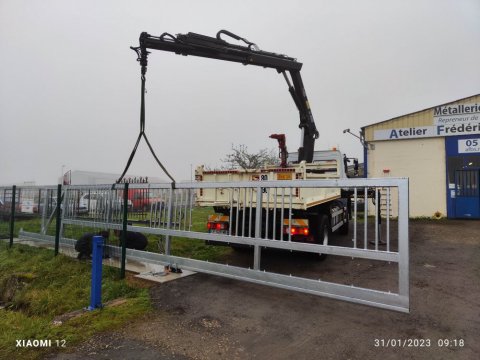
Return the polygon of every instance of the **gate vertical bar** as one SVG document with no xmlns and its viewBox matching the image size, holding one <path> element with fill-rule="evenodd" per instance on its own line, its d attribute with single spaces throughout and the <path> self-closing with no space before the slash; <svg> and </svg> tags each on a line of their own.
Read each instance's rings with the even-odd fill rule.
<svg viewBox="0 0 480 360">
<path fill-rule="evenodd" d="M 175 194 L 173 184 L 170 188 L 169 195 L 169 199 L 166 226 L 168 230 L 170 230 L 172 223 L 172 219 L 173 213 L 172 215 L 173 205 L 173 198 Z M 166 235 L 165 246 L 165 253 L 166 255 L 170 255 L 171 249 L 171 240 L 170 235 Z"/>
<path fill-rule="evenodd" d="M 380 209 L 378 188 L 376 186 L 375 191 L 375 251 L 378 251 L 379 239 L 379 209 Z"/>
<path fill-rule="evenodd" d="M 378 205 L 377 209 L 378 219 L 378 225 L 376 225 L 378 228 L 378 235 L 380 244 L 384 245 L 384 243 L 382 239 L 382 221 L 381 210 L 382 194 L 379 188 L 375 188 L 378 190 Z"/>
<path fill-rule="evenodd" d="M 354 236 L 353 240 L 354 244 L 354 248 L 357 248 L 357 187 L 355 187 L 354 190 L 354 230 Z M 350 201 L 350 199 L 347 200 Z"/>
<path fill-rule="evenodd" d="M 48 212 L 47 212 L 49 196 L 50 195 L 52 191 L 50 189 L 46 189 L 45 192 L 46 192 L 45 196 L 43 200 L 42 212 L 41 219 L 41 233 L 44 235 L 46 235 L 47 231 L 46 226 L 47 228 L 47 216 Z"/>
<path fill-rule="evenodd" d="M 69 186 L 67 185 L 63 187 L 64 194 L 62 202 L 63 204 L 64 211 L 61 211 L 61 216 L 59 234 L 63 234 L 64 232 L 64 220 L 69 208 L 69 195 L 71 191 L 69 191 Z M 57 196 L 57 204 L 61 199 L 60 197 L 60 200 Z M 53 198 L 53 188 L 51 191 Z"/>
<path fill-rule="evenodd" d="M 190 199 L 189 216 L 189 222 L 188 227 L 189 225 L 189 231 L 193 230 L 192 229 L 192 215 L 193 207 L 195 206 L 194 202 L 195 198 L 195 191 L 194 189 L 190 189 Z"/>
<path fill-rule="evenodd" d="M 250 191 L 250 199 L 249 216 L 248 233 L 248 237 L 252 237 L 252 219 L 253 201 L 253 188 L 251 188 Z M 257 198 L 258 200 L 258 195 Z M 258 206 L 257 209 L 258 211 Z"/>
<path fill-rule="evenodd" d="M 38 189 L 38 193 L 37 210 L 40 215 L 41 204 L 41 202 L 42 196 L 41 198 L 42 193 L 42 189 L 40 188 Z M 46 191 L 48 191 L 47 189 Z"/>
<path fill-rule="evenodd" d="M 239 216 L 240 198 L 240 188 L 238 188 L 237 202 L 236 211 L 235 231 L 235 235 L 237 235 L 238 237 L 239 231 L 238 232 L 239 225 Z"/>
<path fill-rule="evenodd" d="M 247 188 L 243 188 L 244 192 L 243 205 L 242 225 L 242 236 L 245 237 L 245 228 L 246 208 L 247 192 Z"/>
<path fill-rule="evenodd" d="M 364 189 L 364 249 L 367 249 L 368 243 L 367 235 L 368 215 L 368 189 L 366 186 Z"/>
<path fill-rule="evenodd" d="M 270 188 L 266 188 L 266 195 L 267 199 L 266 210 L 266 215 L 265 220 L 266 218 L 265 234 L 264 238 L 266 239 L 268 238 L 269 230 L 269 220 L 270 202 Z"/>
<path fill-rule="evenodd" d="M 172 217 L 173 221 L 172 222 L 173 228 L 175 231 L 178 218 L 178 190 L 177 193 L 173 192 L 172 195 L 175 194 L 175 201 L 173 207 L 173 213 Z"/>
<path fill-rule="evenodd" d="M 231 235 L 232 235 L 232 226 L 231 226 L 233 219 L 233 214 L 232 216 L 233 210 L 233 199 L 234 193 L 233 195 L 234 190 L 233 188 L 229 190 L 230 202 L 229 219 L 229 227 L 228 234 Z"/>
<path fill-rule="evenodd" d="M 273 230 L 273 235 L 272 239 L 276 239 L 276 232 L 277 224 L 276 220 L 277 214 L 277 187 L 275 187 L 274 190 L 274 197 L 273 202 L 274 200 L 273 217 L 273 224 L 272 222 Z"/>
<path fill-rule="evenodd" d="M 62 185 L 58 183 L 57 188 L 57 196 L 56 217 L 56 221 L 55 242 L 55 249 L 54 253 L 56 257 L 57 256 L 59 251 L 60 229 L 61 231 L 61 204 L 62 200 L 61 196 L 62 192 Z"/>
<path fill-rule="evenodd" d="M 399 295 L 405 297 L 408 302 L 409 296 L 409 228 L 408 230 L 409 222 L 409 183 L 407 178 L 400 183 L 398 187 L 399 198 L 398 201 L 398 237 L 399 269 Z"/>
<path fill-rule="evenodd" d="M 11 204 L 10 223 L 10 237 L 9 246 L 12 247 L 13 245 L 14 228 L 15 220 L 15 210 L 16 204 L 15 206 L 16 190 L 16 185 L 13 185 L 12 188 L 12 197 Z"/>
<path fill-rule="evenodd" d="M 125 278 L 126 256 L 126 240 L 127 236 L 128 216 L 128 197 L 129 185 L 126 181 L 124 186 L 123 201 L 123 206 L 122 223 L 121 246 L 122 247 L 121 252 L 121 264 L 120 277 L 121 279 Z"/>
<path fill-rule="evenodd" d="M 255 219 L 255 238 L 257 239 L 261 237 L 261 233 L 262 203 L 262 191 L 260 185 L 257 188 L 256 210 Z M 260 270 L 261 254 L 261 248 L 257 243 L 254 247 L 254 270 Z M 253 193 L 253 187 L 252 190 Z"/>
<path fill-rule="evenodd" d="M 390 250 L 390 200 L 390 187 L 387 187 L 386 206 L 386 236 L 387 248 L 387 252 L 391 251 Z"/>
<path fill-rule="evenodd" d="M 280 224 L 280 240 L 284 241 L 283 240 L 283 236 L 284 230 L 283 232 L 284 220 L 284 208 L 285 204 L 284 201 L 285 193 L 285 189 L 286 188 L 282 187 L 282 198 L 281 207 Z"/>
<path fill-rule="evenodd" d="M 190 191 L 189 189 L 185 189 L 181 192 L 185 194 L 184 206 L 184 210 L 183 221 L 184 225 L 183 229 L 186 230 L 187 218 L 187 205 L 189 201 L 189 197 Z M 183 199 L 183 195 L 182 195 L 182 199 Z"/>
<path fill-rule="evenodd" d="M 288 210 L 289 216 L 289 228 L 288 241 L 291 242 L 292 238 L 292 200 L 292 192 L 293 188 L 291 187 L 290 186 L 289 204 L 289 212 Z"/>
</svg>

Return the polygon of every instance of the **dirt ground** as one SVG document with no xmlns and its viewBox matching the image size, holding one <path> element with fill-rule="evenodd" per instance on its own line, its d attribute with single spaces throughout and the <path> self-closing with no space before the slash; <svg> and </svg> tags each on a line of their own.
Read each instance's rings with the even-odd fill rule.
<svg viewBox="0 0 480 360">
<path fill-rule="evenodd" d="M 203 274 L 198 274 L 152 287 L 150 291 L 155 310 L 145 318 L 140 319 L 117 331 L 105 333 L 63 353 L 49 355 L 48 359 L 299 359 L 477 359 L 480 350 L 480 221 L 411 221 L 410 226 L 410 270 L 411 310 L 409 314 L 400 313 Z M 357 279 L 365 286 L 391 287 L 391 283 L 382 277 L 390 269 L 380 262 L 360 262 L 354 259 L 330 256 L 323 262 L 306 255 L 294 255 L 291 267 L 298 273 L 320 273 L 322 278 L 346 283 Z M 278 252 L 266 252 L 261 260 L 273 268 L 281 265 L 286 255 Z M 234 255 L 241 264 L 250 254 L 241 252 Z"/>
</svg>

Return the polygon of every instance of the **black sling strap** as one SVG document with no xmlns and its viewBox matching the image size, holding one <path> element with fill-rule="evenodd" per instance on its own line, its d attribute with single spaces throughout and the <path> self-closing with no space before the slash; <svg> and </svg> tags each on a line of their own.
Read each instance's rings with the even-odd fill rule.
<svg viewBox="0 0 480 360">
<path fill-rule="evenodd" d="M 138 136 L 137 140 L 123 172 L 117 182 L 120 183 L 123 179 L 131 164 L 136 152 L 142 136 L 145 140 L 150 150 L 156 161 L 161 168 L 164 172 L 172 181 L 172 185 L 174 188 L 175 181 L 173 177 L 169 173 L 160 161 L 156 155 L 145 133 L 145 83 L 146 79 L 145 77 L 146 67 L 142 63 L 141 88 L 141 99 L 140 122 L 140 132 Z"/>
</svg>

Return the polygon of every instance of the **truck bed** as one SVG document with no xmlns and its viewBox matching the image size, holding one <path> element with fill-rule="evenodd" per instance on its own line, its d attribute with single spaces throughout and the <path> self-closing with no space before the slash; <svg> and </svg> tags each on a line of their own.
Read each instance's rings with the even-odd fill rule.
<svg viewBox="0 0 480 360">
<path fill-rule="evenodd" d="M 221 182 L 272 181 L 301 180 L 337 179 L 344 176 L 341 158 L 341 154 L 337 151 L 329 151 L 316 153 L 323 153 L 324 157 L 312 163 L 290 164 L 286 167 L 269 166 L 259 169 L 250 169 L 220 170 L 206 171 L 202 165 L 196 169 L 196 180 L 199 181 L 219 183 L 219 187 L 215 189 L 198 189 L 196 196 L 196 206 L 232 207 L 256 207 L 257 189 L 231 188 L 221 188 Z M 262 200 L 262 208 L 275 208 L 290 207 L 291 201 L 291 208 L 303 210 L 340 198 L 342 190 L 331 188 L 274 188 L 270 189 L 263 189 Z"/>
</svg>

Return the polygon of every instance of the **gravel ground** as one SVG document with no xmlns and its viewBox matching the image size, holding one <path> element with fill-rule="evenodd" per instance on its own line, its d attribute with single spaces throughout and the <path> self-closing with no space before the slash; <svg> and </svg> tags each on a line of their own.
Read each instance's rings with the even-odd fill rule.
<svg viewBox="0 0 480 360">
<path fill-rule="evenodd" d="M 152 287 L 150 291 L 155 312 L 117 331 L 105 333 L 63 353 L 51 354 L 47 359 L 282 359 L 477 359 L 480 352 L 480 221 L 411 221 L 410 226 L 410 260 L 411 310 L 409 314 L 400 313 L 203 274 L 198 274 Z M 307 276 L 320 273 L 323 278 L 345 283 L 358 281 L 364 286 L 387 288 L 392 287 L 392 277 L 388 275 L 390 265 L 331 256 L 321 263 L 310 256 L 289 254 L 289 271 Z M 276 252 L 265 252 L 261 263 L 271 269 L 281 267 L 287 255 Z M 250 261 L 250 254 L 241 252 L 232 255 L 231 262 L 242 263 Z M 448 344 L 441 339 L 449 339 Z"/>
</svg>

